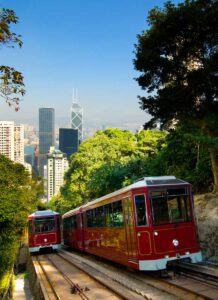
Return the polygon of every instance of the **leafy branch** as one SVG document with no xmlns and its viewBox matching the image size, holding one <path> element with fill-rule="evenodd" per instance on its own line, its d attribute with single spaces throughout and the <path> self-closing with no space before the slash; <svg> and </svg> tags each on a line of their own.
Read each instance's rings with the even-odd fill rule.
<svg viewBox="0 0 218 300">
<path fill-rule="evenodd" d="M 21 101 L 21 97 L 24 96 L 25 92 L 24 86 L 23 77 L 22 73 L 16 70 L 12 67 L 2 65 L 0 68 L 0 97 L 4 98 L 7 104 L 15 108 L 15 112 L 19 110 L 19 105 Z M 23 43 L 21 40 L 21 36 L 15 33 L 11 32 L 10 25 L 17 23 L 19 19 L 15 14 L 13 10 L 6 9 L 2 8 L 4 9 L 0 9 L 0 45 L 5 45 L 9 47 L 14 48 L 15 43 L 21 48 Z"/>
</svg>

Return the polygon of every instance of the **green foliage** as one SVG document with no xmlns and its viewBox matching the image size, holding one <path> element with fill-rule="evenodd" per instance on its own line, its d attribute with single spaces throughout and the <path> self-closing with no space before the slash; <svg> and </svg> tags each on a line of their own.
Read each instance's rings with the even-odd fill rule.
<svg viewBox="0 0 218 300">
<path fill-rule="evenodd" d="M 0 188 L 1 192 L 0 197 L 0 276 L 12 266 L 17 250 L 19 240 L 26 222 L 27 215 L 34 210 L 36 209 L 37 197 L 40 194 L 39 189 L 39 184 L 36 180 L 32 180 L 23 165 L 11 161 L 4 156 L 0 154 Z"/>
<path fill-rule="evenodd" d="M 1 276 L 0 274 L 0 297 L 2 300 L 2 298 L 4 294 L 7 290 L 8 287 L 10 283 L 11 269 L 10 271 L 3 273 L 5 274 Z"/>
<path fill-rule="evenodd" d="M 25 93 L 23 78 L 22 74 L 18 71 L 17 71 L 12 67 L 1 65 L 0 68 L 0 96 L 4 98 L 6 102 L 10 106 L 14 106 L 16 111 L 19 109 L 19 104 L 21 99 L 20 96 L 23 96 Z M 11 24 L 15 24 L 18 22 L 18 18 L 15 14 L 13 10 L 6 9 L 2 8 L 4 9 L 0 9 L 0 44 L 13 48 L 14 44 L 18 44 L 21 48 L 22 45 L 21 36 L 15 33 L 11 32 L 11 27 L 10 29 Z"/>
<path fill-rule="evenodd" d="M 136 57 L 134 61 L 135 68 L 142 73 L 137 80 L 140 86 L 148 92 L 148 97 L 141 97 L 141 107 L 147 111 L 152 115 L 152 120 L 146 125 L 154 125 L 154 123 L 159 122 L 164 125 L 180 120 L 198 121 L 202 124 L 209 123 L 209 116 L 217 113 L 218 105 L 216 100 L 217 96 L 217 47 L 218 37 L 217 33 L 218 29 L 217 15 L 218 11 L 217 4 L 212 0 L 190 0 L 176 6 L 170 2 L 167 2 L 163 10 L 156 8 L 152 9 L 148 17 L 150 26 L 150 29 L 138 36 L 138 45 L 136 45 Z"/>
<path fill-rule="evenodd" d="M 218 18 L 217 20 L 218 10 L 217 1 L 211 0 L 186 0 L 186 2 L 175 5 L 170 2 L 166 3 L 163 9 L 155 8 L 150 11 L 148 18 L 150 28 L 138 36 L 138 43 L 136 47 L 134 66 L 141 74 L 137 79 L 139 85 L 147 92 L 146 96 L 140 98 L 141 108 L 149 113 L 152 117 L 150 121 L 145 124 L 145 128 L 152 128 L 160 123 L 163 128 L 170 128 L 170 125 L 175 127 L 178 122 L 181 124 L 188 124 L 193 127 L 198 127 L 199 131 L 198 135 L 205 141 L 207 140 L 211 159 L 211 166 L 214 178 L 214 188 L 218 191 L 218 161 L 217 148 L 213 143 L 217 144 L 218 128 L 217 74 L 218 50 Z"/>
<path fill-rule="evenodd" d="M 14 47 L 13 44 L 17 44 L 21 47 L 23 43 L 22 42 L 20 39 L 22 37 L 19 35 L 17 36 L 16 34 L 11 32 L 10 28 L 10 24 L 12 23 L 16 24 L 17 23 L 19 19 L 18 18 L 13 10 L 6 9 L 2 8 L 4 9 L 0 9 L 0 43 Z"/>
<path fill-rule="evenodd" d="M 142 131 L 135 134 L 117 129 L 108 129 L 104 131 L 98 131 L 94 137 L 81 144 L 78 152 L 72 156 L 69 169 L 65 178 L 65 184 L 61 190 L 60 194 L 53 198 L 49 204 L 52 209 L 63 213 L 93 199 L 97 198 L 121 188 L 134 182 L 138 179 L 147 176 L 153 176 L 174 175 L 193 184 L 194 192 L 205 192 L 212 187 L 212 178 L 209 151 L 207 146 L 207 142 L 201 134 L 198 128 L 178 125 L 177 128 L 171 131 L 167 134 L 160 131 Z"/>
<path fill-rule="evenodd" d="M 136 180 L 137 178 L 145 176 L 147 171 L 145 168 L 145 158 L 154 157 L 163 146 L 165 133 L 157 131 L 150 131 L 133 134 L 129 132 L 111 128 L 104 131 L 98 131 L 94 137 L 81 144 L 78 152 L 71 157 L 70 167 L 66 175 L 65 182 L 60 194 L 53 198 L 49 205 L 49 207 L 62 213 L 92 199 L 114 191 Z"/>
<path fill-rule="evenodd" d="M 150 176 L 171 175 L 172 174 L 193 184 L 195 192 L 203 192 L 208 191 L 208 189 L 212 187 L 212 176 L 210 159 L 209 152 L 207 145 L 202 143 L 203 138 L 199 139 L 199 130 L 192 127 L 183 126 L 179 126 L 175 129 L 170 131 L 166 138 L 165 143 L 165 147 L 159 152 L 155 158 L 150 160 L 146 162 L 149 173 Z"/>
</svg>

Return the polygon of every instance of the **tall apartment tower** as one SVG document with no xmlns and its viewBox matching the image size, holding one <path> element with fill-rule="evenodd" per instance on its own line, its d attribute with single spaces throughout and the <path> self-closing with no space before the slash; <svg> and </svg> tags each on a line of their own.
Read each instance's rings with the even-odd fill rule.
<svg viewBox="0 0 218 300">
<path fill-rule="evenodd" d="M 24 165 L 24 126 L 22 125 L 17 125 L 12 121 L 0 121 L 0 154 L 4 155 L 8 158 L 16 162 L 20 163 Z"/>
<path fill-rule="evenodd" d="M 74 153 L 78 151 L 78 129 L 66 128 L 59 128 L 59 150 L 61 151 L 67 155 L 67 159 L 69 160 L 70 156 Z"/>
<path fill-rule="evenodd" d="M 24 126 L 22 125 L 15 125 L 14 128 L 14 161 L 18 162 L 24 165 Z"/>
<path fill-rule="evenodd" d="M 82 141 L 83 137 L 83 109 L 77 102 L 76 98 L 73 95 L 73 100 L 71 108 L 71 128 L 73 129 L 77 129 L 78 131 L 78 139 L 79 145 Z"/>
<path fill-rule="evenodd" d="M 64 182 L 64 173 L 67 171 L 68 167 L 68 162 L 67 158 L 65 154 L 58 150 L 55 150 L 53 146 L 52 148 L 51 146 L 49 154 L 47 154 L 47 168 L 45 168 L 45 172 L 47 172 L 46 176 L 47 180 L 47 200 L 50 201 L 52 197 L 56 195 L 59 191 Z"/>
<path fill-rule="evenodd" d="M 48 164 L 47 163 L 47 155 L 51 146 L 55 146 L 55 118 L 54 109 L 52 108 L 39 108 L 39 176 L 43 176 L 44 165 Z"/>
</svg>

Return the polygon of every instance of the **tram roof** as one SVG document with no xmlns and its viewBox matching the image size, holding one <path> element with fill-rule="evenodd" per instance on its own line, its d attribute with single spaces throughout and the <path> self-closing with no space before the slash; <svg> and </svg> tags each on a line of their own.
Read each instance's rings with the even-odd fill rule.
<svg viewBox="0 0 218 300">
<path fill-rule="evenodd" d="M 51 210 L 45 210 L 43 211 L 37 211 L 33 213 L 30 215 L 28 216 L 31 217 L 36 217 L 51 216 L 58 215 L 60 214 Z"/>
<path fill-rule="evenodd" d="M 109 198 L 114 197 L 122 193 L 127 192 L 133 189 L 145 187 L 159 186 L 170 185 L 179 185 L 190 184 L 187 182 L 177 178 L 174 176 L 155 176 L 153 177 L 145 177 L 141 179 L 130 185 L 111 193 L 96 199 L 87 203 L 82 206 L 84 208 L 93 204 L 100 202 Z M 69 211 L 64 214 L 63 217 L 66 217 L 71 215 L 76 211 L 78 211 L 78 207 L 74 209 Z"/>
</svg>

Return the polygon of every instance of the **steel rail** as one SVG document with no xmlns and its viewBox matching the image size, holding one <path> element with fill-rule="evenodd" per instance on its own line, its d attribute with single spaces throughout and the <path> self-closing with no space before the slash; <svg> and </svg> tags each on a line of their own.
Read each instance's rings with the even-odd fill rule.
<svg viewBox="0 0 218 300">
<path fill-rule="evenodd" d="M 75 283 L 61 270 L 60 269 L 54 262 L 50 257 L 51 256 L 46 256 L 46 257 L 53 266 L 57 269 L 60 274 L 61 272 L 61 274 L 68 283 L 70 285 L 72 293 L 75 294 L 79 295 L 82 298 L 80 299 L 89 300 L 91 299 L 86 295 L 85 296 L 84 290 L 85 292 L 86 288 L 85 289 L 81 288 L 78 284 Z"/>
<path fill-rule="evenodd" d="M 214 282 L 217 287 L 218 285 L 218 270 L 210 268 L 209 268 L 205 266 L 189 263 L 184 262 L 180 262 L 175 265 L 176 271 L 177 269 L 181 270 L 186 273 L 187 272 L 193 274 L 194 274 L 198 277 L 206 280 L 212 283 Z"/>
<path fill-rule="evenodd" d="M 62 300 L 60 296 L 59 296 L 52 283 L 49 277 L 48 276 L 46 271 L 39 258 L 37 256 L 36 259 L 43 272 L 43 273 L 46 278 L 46 279 L 48 282 L 52 290 L 52 291 L 57 299 L 58 300 Z M 50 298 L 49 295 L 48 297 Z"/>
<path fill-rule="evenodd" d="M 190 289 L 183 286 L 179 286 L 171 281 L 166 280 L 162 278 L 157 278 L 157 274 L 155 275 L 149 275 L 149 276 L 143 273 L 139 274 L 135 274 L 131 272 L 132 273 L 127 275 L 131 278 L 135 279 L 139 282 L 148 284 L 148 285 L 165 292 L 184 300 L 191 299 L 207 300 L 211 300 L 215 298 L 213 298 L 203 295 L 197 291 L 193 290 Z M 146 299 L 151 299 L 145 296 L 147 295 L 139 293 L 135 290 L 133 291 L 137 293 L 144 297 Z M 62 250 L 61 251 L 57 254 L 63 256 L 59 253 L 62 253 L 67 252 Z M 68 259 L 64 258 L 64 259 L 68 261 Z M 85 264 L 87 263 L 82 263 Z"/>
<path fill-rule="evenodd" d="M 57 255 L 69 263 L 70 263 L 78 268 L 87 274 L 92 277 L 101 284 L 112 291 L 123 299 L 128 300 L 133 299 L 133 295 L 129 296 L 128 291 L 126 288 L 127 286 L 124 285 L 120 282 L 113 279 L 112 279 L 106 275 L 107 280 L 107 284 L 104 280 L 101 280 L 104 278 L 99 277 L 97 278 L 94 276 L 88 271 L 87 272 L 87 267 L 92 269 L 95 269 L 88 264 L 84 262 L 83 261 L 82 265 L 86 266 L 86 270 L 84 270 L 84 268 L 80 266 L 79 266 L 68 258 L 64 257 L 64 255 L 67 255 L 67 251 L 66 251 L 62 249 L 58 251 Z M 136 300 L 138 296 L 145 298 L 143 299 L 151 300 L 146 295 L 137 290 L 132 289 L 129 287 L 128 286 L 130 294 L 132 292 L 136 294 L 135 297 Z M 121 286 L 123 287 L 119 290 L 113 287 L 109 284 L 110 280 L 111 280 L 115 283 L 113 284 L 118 284 L 121 288 Z M 126 289 L 125 290 L 125 295 L 122 291 L 122 288 Z"/>
</svg>

